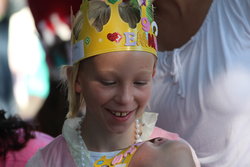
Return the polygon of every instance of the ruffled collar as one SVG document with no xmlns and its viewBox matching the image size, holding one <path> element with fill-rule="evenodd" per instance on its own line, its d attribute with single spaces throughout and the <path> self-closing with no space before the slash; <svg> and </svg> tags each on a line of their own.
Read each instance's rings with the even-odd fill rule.
<svg viewBox="0 0 250 167">
<path fill-rule="evenodd" d="M 89 152 L 80 134 L 80 127 L 82 118 L 77 117 L 75 118 L 70 118 L 65 121 L 63 126 L 62 133 L 62 134 L 66 141 L 71 154 L 74 160 L 77 167 L 87 167 L 91 166 L 90 163 L 90 157 Z M 141 138 L 143 141 L 148 140 L 154 129 L 156 121 L 157 121 L 158 114 L 157 113 L 145 112 L 140 119 L 139 119 L 142 125 L 142 133 Z"/>
</svg>

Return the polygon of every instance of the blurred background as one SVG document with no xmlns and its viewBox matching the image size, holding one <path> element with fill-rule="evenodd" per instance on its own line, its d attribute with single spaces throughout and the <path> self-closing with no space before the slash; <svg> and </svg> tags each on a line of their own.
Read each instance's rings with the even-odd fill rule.
<svg viewBox="0 0 250 167">
<path fill-rule="evenodd" d="M 62 86 L 60 79 L 60 66 L 69 63 L 70 39 L 70 14 L 71 8 L 75 14 L 81 4 L 81 0 L 62 0 L 64 1 L 54 0 L 0 0 L 0 89 L 0 108 L 7 110 L 9 115 L 18 114 L 22 119 L 31 123 L 37 127 L 41 131 L 55 137 L 61 133 L 61 129 L 67 112 L 67 108 L 66 91 Z"/>
</svg>

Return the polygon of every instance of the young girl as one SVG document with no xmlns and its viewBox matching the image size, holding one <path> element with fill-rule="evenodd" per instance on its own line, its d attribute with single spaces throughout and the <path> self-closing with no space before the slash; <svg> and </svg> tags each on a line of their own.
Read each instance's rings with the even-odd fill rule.
<svg viewBox="0 0 250 167">
<path fill-rule="evenodd" d="M 68 118 L 64 124 L 62 135 L 58 137 L 49 145 L 37 153 L 30 161 L 27 166 L 45 166 L 47 167 L 76 166 L 80 167 L 85 166 L 89 167 L 93 166 L 100 167 L 114 166 L 118 167 L 137 166 L 146 166 L 139 164 L 144 160 L 140 159 L 133 159 L 133 155 L 141 155 L 137 150 L 144 149 L 148 142 L 144 143 L 139 142 L 156 137 L 164 137 L 179 140 L 178 135 L 170 133 L 154 127 L 156 120 L 156 114 L 144 113 L 151 93 L 152 81 L 155 71 L 156 55 L 157 45 L 156 41 L 157 31 L 157 26 L 153 19 L 152 5 L 150 1 L 139 1 L 135 0 L 127 1 L 118 0 L 92 1 L 84 0 L 82 4 L 79 12 L 74 20 L 74 24 L 72 38 L 73 45 L 72 50 L 73 51 L 72 58 L 73 65 L 64 67 L 67 75 L 69 108 Z M 194 160 L 195 156 L 188 145 L 181 141 L 176 141 L 172 142 L 167 142 L 161 147 L 163 151 L 162 154 L 163 159 L 172 155 L 178 155 L 174 158 L 169 160 L 169 164 L 160 164 L 163 166 L 180 166 L 191 167 L 195 166 Z M 187 157 L 188 160 L 179 163 L 180 159 Z M 155 147 L 149 147 L 149 150 L 156 150 Z"/>
</svg>

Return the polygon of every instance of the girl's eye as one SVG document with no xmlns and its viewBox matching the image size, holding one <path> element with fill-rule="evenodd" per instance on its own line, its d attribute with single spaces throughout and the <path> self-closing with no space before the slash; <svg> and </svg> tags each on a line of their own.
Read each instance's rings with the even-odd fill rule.
<svg viewBox="0 0 250 167">
<path fill-rule="evenodd" d="M 137 81 L 133 83 L 136 85 L 141 86 L 148 84 L 147 83 L 149 82 L 145 81 Z"/>
<path fill-rule="evenodd" d="M 107 86 L 114 85 L 115 83 L 115 81 L 101 81 L 102 85 Z"/>
</svg>

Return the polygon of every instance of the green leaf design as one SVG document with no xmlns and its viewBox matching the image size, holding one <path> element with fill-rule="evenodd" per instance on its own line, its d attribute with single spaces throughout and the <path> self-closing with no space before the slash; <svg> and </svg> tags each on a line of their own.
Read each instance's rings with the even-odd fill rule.
<svg viewBox="0 0 250 167">
<path fill-rule="evenodd" d="M 120 0 L 109 0 L 107 1 L 113 4 L 114 4 L 118 1 Z"/>
</svg>

